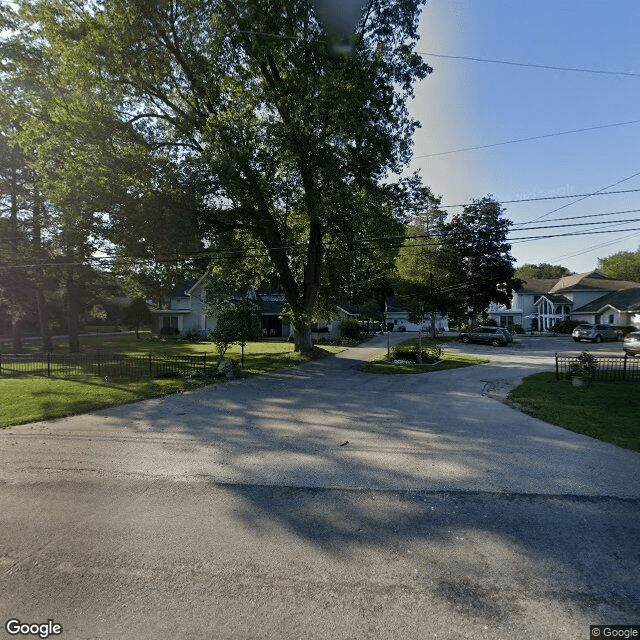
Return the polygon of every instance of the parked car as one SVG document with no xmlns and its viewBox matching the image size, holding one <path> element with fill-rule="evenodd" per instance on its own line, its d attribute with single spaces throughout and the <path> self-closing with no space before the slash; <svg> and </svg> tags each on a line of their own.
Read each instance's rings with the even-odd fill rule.
<svg viewBox="0 0 640 640">
<path fill-rule="evenodd" d="M 640 355 L 640 332 L 631 332 L 624 337 L 623 346 L 624 351 L 628 354 L 633 356 Z"/>
<path fill-rule="evenodd" d="M 577 342 L 585 340 L 598 343 L 604 340 L 616 340 L 620 339 L 621 335 L 620 331 L 616 330 L 612 325 L 598 324 L 579 324 L 574 330 L 572 334 L 573 339 Z"/>
<path fill-rule="evenodd" d="M 512 335 L 506 328 L 491 326 L 481 326 L 475 328 L 468 332 L 463 332 L 459 334 L 458 339 L 464 343 L 468 343 L 473 342 L 490 344 L 496 346 L 505 345 L 513 341 Z"/>
</svg>

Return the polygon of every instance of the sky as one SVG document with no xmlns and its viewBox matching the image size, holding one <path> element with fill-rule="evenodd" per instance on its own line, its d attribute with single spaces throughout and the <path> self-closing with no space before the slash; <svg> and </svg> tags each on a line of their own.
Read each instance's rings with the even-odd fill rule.
<svg viewBox="0 0 640 640">
<path fill-rule="evenodd" d="M 419 50 L 435 71 L 417 85 L 411 111 L 422 125 L 414 137 L 414 157 L 410 170 L 419 170 L 425 184 L 442 198 L 442 205 L 456 205 L 491 194 L 506 208 L 506 216 L 514 223 L 511 232 L 512 253 L 519 264 L 544 262 L 563 265 L 578 273 L 596 269 L 598 259 L 620 251 L 636 251 L 640 246 L 640 48 L 638 41 L 640 3 L 636 0 L 576 1 L 508 0 L 428 0 L 421 16 Z M 439 57 L 452 56 L 577 69 L 621 72 L 613 74 L 566 71 Z M 635 188 L 637 192 L 582 198 L 558 197 Z M 546 137 L 528 141 L 453 153 L 446 152 L 540 136 Z M 523 240 L 528 237 L 612 230 L 616 232 Z M 554 136 L 550 135 L 580 129 L 592 130 Z M 507 201 L 556 198 L 516 203 Z M 534 226 L 554 228 L 521 229 Z"/>
</svg>

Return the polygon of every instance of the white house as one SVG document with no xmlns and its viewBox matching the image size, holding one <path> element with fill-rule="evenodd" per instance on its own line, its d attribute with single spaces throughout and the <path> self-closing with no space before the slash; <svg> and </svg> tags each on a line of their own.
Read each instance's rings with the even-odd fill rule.
<svg viewBox="0 0 640 640">
<path fill-rule="evenodd" d="M 640 329 L 640 283 L 616 280 L 607 277 L 596 270 L 581 274 L 576 274 L 558 279 L 532 279 L 524 282 L 521 288 L 513 294 L 510 308 L 503 305 L 491 305 L 486 312 L 501 326 L 520 324 L 525 331 L 548 331 L 559 321 L 570 319 L 578 320 L 587 323 L 600 323 L 616 325 L 632 325 Z"/>
<path fill-rule="evenodd" d="M 152 311 L 152 332 L 156 334 L 171 334 L 183 336 L 190 333 L 205 336 L 216 328 L 216 319 L 206 314 L 206 286 L 208 275 L 204 274 L 196 283 L 185 282 L 176 287 L 170 294 L 168 309 Z M 258 289 L 249 288 L 245 296 L 253 300 L 261 306 L 262 312 L 262 332 L 264 337 L 289 337 L 292 328 L 282 319 L 282 309 L 285 302 L 284 294 Z"/>
<path fill-rule="evenodd" d="M 431 330 L 431 315 L 426 313 L 421 322 L 415 323 L 409 320 L 410 313 L 405 309 L 393 298 L 387 298 L 385 301 L 385 322 L 388 328 L 393 331 L 421 331 L 426 332 Z M 436 330 L 440 332 L 449 331 L 448 320 L 447 314 L 436 313 Z"/>
</svg>

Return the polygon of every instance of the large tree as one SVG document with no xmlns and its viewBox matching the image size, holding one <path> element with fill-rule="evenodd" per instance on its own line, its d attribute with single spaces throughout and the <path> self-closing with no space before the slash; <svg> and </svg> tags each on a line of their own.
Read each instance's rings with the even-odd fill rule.
<svg viewBox="0 0 640 640">
<path fill-rule="evenodd" d="M 401 305 L 410 312 L 410 319 L 415 322 L 421 322 L 427 314 L 431 316 L 431 325 L 432 337 L 435 337 L 436 328 L 435 313 L 450 313 L 455 310 L 456 300 L 451 288 L 459 275 L 450 269 L 450 256 L 444 244 L 446 214 L 438 206 L 441 201 L 425 189 L 423 193 L 422 201 L 423 210 L 416 214 L 413 219 L 406 227 L 404 240 L 395 264 L 394 293 Z"/>
<path fill-rule="evenodd" d="M 472 318 L 485 309 L 491 303 L 510 304 L 513 289 L 519 284 L 515 276 L 514 259 L 510 252 L 512 246 L 507 242 L 508 230 L 512 223 L 504 216 L 504 208 L 490 195 L 479 199 L 475 199 L 463 207 L 462 212 L 454 215 L 444 226 L 443 242 L 448 258 L 448 270 L 457 275 L 457 282 L 448 289 L 458 301 L 458 309 Z"/>
<path fill-rule="evenodd" d="M 554 265 L 546 263 L 541 263 L 539 264 L 525 264 L 517 268 L 515 272 L 516 277 L 523 280 L 538 279 L 559 279 L 567 275 L 571 275 L 571 271 L 566 267 L 559 265 Z"/>
<path fill-rule="evenodd" d="M 105 121 L 105 101 L 119 120 L 143 137 L 151 155 L 168 157 L 199 199 L 202 223 L 211 231 L 210 247 L 219 249 L 215 256 L 229 271 L 262 269 L 261 277 L 276 275 L 289 304 L 295 329 L 297 350 L 311 348 L 310 325 L 318 309 L 339 296 L 336 286 L 345 283 L 345 257 L 354 251 L 349 243 L 356 237 L 394 233 L 401 190 L 392 188 L 391 173 L 399 173 L 410 157 L 411 134 L 417 125 L 405 108 L 415 82 L 431 71 L 414 51 L 420 0 L 368 0 L 347 47 L 336 47 L 308 2 L 301 0 L 213 0 L 101 0 L 69 3 L 65 0 L 22 0 L 19 4 L 35 38 L 47 45 L 69 86 L 82 89 L 87 113 L 96 110 Z M 77 156 L 85 157 L 84 137 L 95 140 L 97 131 L 88 129 L 72 108 L 70 114 L 79 120 Z M 216 245 L 220 237 L 232 237 L 242 250 L 232 256 Z M 121 141 L 110 152 L 127 154 Z M 61 110 L 55 116 L 69 124 L 70 117 Z M 79 97 L 69 104 L 81 105 Z"/>
<path fill-rule="evenodd" d="M 615 279 L 640 282 L 640 248 L 636 251 L 621 251 L 604 258 L 598 258 L 598 269 L 604 274 Z"/>
</svg>

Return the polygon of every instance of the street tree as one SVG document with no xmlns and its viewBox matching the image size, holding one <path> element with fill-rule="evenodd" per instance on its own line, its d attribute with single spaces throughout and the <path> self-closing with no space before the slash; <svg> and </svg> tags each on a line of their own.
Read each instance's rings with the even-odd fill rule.
<svg viewBox="0 0 640 640">
<path fill-rule="evenodd" d="M 455 306 L 456 298 L 451 296 L 450 291 L 451 284 L 457 277 L 457 273 L 451 271 L 449 254 L 443 247 L 446 214 L 438 207 L 440 201 L 427 190 L 424 194 L 424 210 L 415 215 L 412 222 L 407 225 L 404 240 L 397 257 L 395 267 L 394 294 L 401 306 L 409 311 L 411 322 L 421 323 L 426 316 L 430 316 L 431 335 L 434 339 L 436 335 L 436 313 L 449 313 Z"/>
<path fill-rule="evenodd" d="M 42 130 L 62 122 L 68 131 L 75 131 L 74 165 L 82 164 L 95 146 L 99 148 L 83 186 L 91 182 L 99 189 L 118 165 L 105 161 L 105 148 L 125 166 L 132 152 L 123 139 L 130 139 L 151 157 L 167 157 L 199 198 L 202 222 L 213 238 L 233 236 L 242 249 L 228 270 L 252 269 L 255 256 L 277 280 L 288 300 L 295 331 L 295 349 L 311 349 L 310 327 L 319 307 L 327 306 L 345 280 L 344 261 L 350 254 L 349 242 L 374 230 L 390 236 L 400 204 L 392 182 L 410 159 L 411 136 L 417 124 L 406 108 L 415 83 L 432 71 L 415 51 L 420 0 L 369 0 L 346 48 L 338 51 L 308 2 L 302 0 L 206 1 L 99 0 L 72 4 L 64 0 L 18 0 L 34 39 L 43 43 L 60 69 L 60 77 L 76 92 Z M 111 121 L 110 145 L 96 144 Z M 42 144 L 57 160 L 63 152 L 62 146 Z M 101 126 L 87 129 L 91 113 L 98 114 Z M 75 210 L 89 216 L 91 211 L 76 201 Z"/>
<path fill-rule="evenodd" d="M 509 228 L 512 223 L 504 217 L 504 208 L 489 194 L 481 199 L 475 199 L 463 207 L 462 213 L 455 214 L 443 226 L 443 244 L 447 270 L 455 275 L 457 281 L 449 287 L 449 292 L 456 298 L 458 308 L 472 318 L 485 309 L 491 303 L 510 304 L 512 293 L 519 283 L 515 276 L 514 259 L 510 252 L 511 246 L 507 240 Z"/>
</svg>

